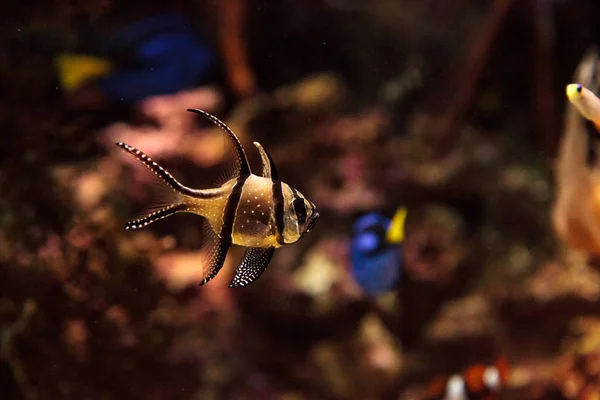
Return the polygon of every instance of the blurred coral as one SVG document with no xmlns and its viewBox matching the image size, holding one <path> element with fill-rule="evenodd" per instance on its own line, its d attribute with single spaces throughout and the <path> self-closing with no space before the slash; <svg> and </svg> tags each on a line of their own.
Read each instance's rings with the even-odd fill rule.
<svg viewBox="0 0 600 400">
<path fill-rule="evenodd" d="M 189 108 L 199 108 L 207 111 L 211 111 L 218 107 L 221 101 L 221 93 L 215 89 L 206 87 L 167 95 L 152 97 L 143 101 L 139 106 L 141 112 L 153 122 L 155 126 L 132 126 L 122 122 L 114 124 L 100 133 L 100 139 L 104 145 L 110 148 L 118 141 L 128 143 L 143 149 L 157 159 L 169 158 L 175 155 L 182 155 L 188 157 L 195 157 L 195 161 L 199 161 L 201 166 L 213 166 L 215 162 L 210 156 L 210 152 L 205 149 L 201 153 L 189 152 L 189 146 L 184 143 L 194 137 L 194 133 L 197 119 L 193 114 L 185 111 Z M 208 160 L 201 154 L 209 154 Z M 194 140 L 206 140 L 202 137 Z"/>
<path fill-rule="evenodd" d="M 433 322 L 427 334 L 428 341 L 437 342 L 453 340 L 460 340 L 467 341 L 482 336 L 493 337 L 497 330 L 496 322 L 490 306 L 485 296 L 478 294 L 454 301 L 446 303 L 440 311 L 439 315 Z"/>
<path fill-rule="evenodd" d="M 410 232 L 407 236 L 404 246 L 405 268 L 414 280 L 428 281 L 443 284 L 448 283 L 452 278 L 454 270 L 460 261 L 463 253 L 462 244 L 462 223 L 460 217 L 447 208 L 436 206 L 429 206 L 411 213 L 406 231 Z"/>
<path fill-rule="evenodd" d="M 573 356 L 560 363 L 554 382 L 559 389 L 565 399 L 597 400 L 600 395 L 600 354 L 597 352 Z"/>
<path fill-rule="evenodd" d="M 584 265 L 575 266 L 567 266 L 556 263 L 548 263 L 545 265 L 541 266 L 534 276 L 525 283 L 524 287 L 527 293 L 538 302 L 545 302 L 568 296 L 574 296 L 590 302 L 594 302 L 600 300 L 600 274 Z"/>
<path fill-rule="evenodd" d="M 362 319 L 356 336 L 340 342 L 323 342 L 314 348 L 312 354 L 313 359 L 334 395 L 346 398 L 381 398 L 392 381 L 398 377 L 402 367 L 402 353 L 397 343 L 375 315 L 369 314 Z M 348 375 L 355 379 L 347 379 Z"/>
</svg>

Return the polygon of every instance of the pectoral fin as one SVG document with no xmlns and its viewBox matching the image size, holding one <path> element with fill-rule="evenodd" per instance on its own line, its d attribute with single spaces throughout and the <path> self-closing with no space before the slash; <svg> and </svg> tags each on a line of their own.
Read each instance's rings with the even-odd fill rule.
<svg viewBox="0 0 600 400">
<path fill-rule="evenodd" d="M 234 277 L 229 286 L 230 288 L 247 286 L 260 277 L 267 267 L 271 259 L 274 252 L 274 248 L 248 248 L 245 253 L 241 265 L 236 269 Z"/>
</svg>

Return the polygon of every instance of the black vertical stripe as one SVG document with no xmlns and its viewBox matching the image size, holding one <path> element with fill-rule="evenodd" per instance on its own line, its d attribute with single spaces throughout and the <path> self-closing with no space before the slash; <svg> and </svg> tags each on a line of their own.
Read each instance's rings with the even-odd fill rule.
<svg viewBox="0 0 600 400">
<path fill-rule="evenodd" d="M 278 172 L 275 164 L 270 154 L 265 150 L 265 154 L 266 154 L 270 165 L 271 173 L 271 178 L 273 181 L 278 180 Z"/>
<path fill-rule="evenodd" d="M 294 200 L 292 200 L 292 209 L 296 215 L 296 219 L 299 224 L 303 224 L 306 217 L 306 208 L 304 205 L 304 199 L 301 198 L 296 189 L 292 186 L 289 187 L 292 189 L 292 193 L 294 196 Z"/>
<path fill-rule="evenodd" d="M 234 185 L 225 205 L 223 219 L 223 224 L 221 228 L 220 236 L 222 240 L 229 240 L 233 242 L 232 234 L 236 211 L 241 198 L 243 188 L 245 183 L 249 176 L 249 175 L 239 176 Z"/>
<path fill-rule="evenodd" d="M 294 199 L 292 203 L 292 208 L 296 216 L 296 218 L 299 224 L 303 224 L 305 222 L 307 214 L 306 207 L 303 199 L 295 188 L 290 186 L 290 190 L 291 189 L 294 196 Z"/>
<path fill-rule="evenodd" d="M 284 200 L 282 182 L 280 181 L 273 181 L 273 189 L 274 205 L 275 219 L 277 231 L 277 240 L 279 244 L 285 244 L 283 237 L 284 225 Z"/>
<path fill-rule="evenodd" d="M 305 223 L 307 215 L 307 212 L 304 199 L 302 198 L 297 198 L 292 203 L 293 207 L 298 223 L 301 225 Z"/>
</svg>

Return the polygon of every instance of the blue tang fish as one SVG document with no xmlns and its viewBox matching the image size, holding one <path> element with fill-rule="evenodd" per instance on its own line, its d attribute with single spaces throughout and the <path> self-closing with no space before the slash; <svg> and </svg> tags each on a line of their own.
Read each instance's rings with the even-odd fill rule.
<svg viewBox="0 0 600 400">
<path fill-rule="evenodd" d="M 171 94 L 207 83 L 215 67 L 217 56 L 208 41 L 184 14 L 177 12 L 167 12 L 149 16 L 133 22 L 109 35 L 99 35 L 96 41 L 100 43 L 90 47 L 85 54 L 60 54 L 56 60 L 62 87 L 67 91 L 72 91 L 88 80 L 94 80 L 106 95 L 113 100 L 128 104 L 133 104 L 151 96 Z"/>
<path fill-rule="evenodd" d="M 123 54 L 130 65 L 99 79 L 98 83 L 111 97 L 126 103 L 134 103 L 150 96 L 169 94 L 199 86 L 204 83 L 216 59 L 216 55 L 206 39 L 193 27 L 192 23 L 184 14 L 177 12 L 169 12 L 151 16 L 133 23 L 118 32 L 107 41 L 106 50 L 112 57 Z"/>
<path fill-rule="evenodd" d="M 407 214 L 407 209 L 403 207 L 398 209 L 392 219 L 377 213 L 369 213 L 360 217 L 353 225 L 353 237 L 350 245 L 352 274 L 355 280 L 368 295 L 375 295 L 392 290 L 400 279 L 402 264 L 402 245 L 404 238 L 404 226 Z"/>
</svg>

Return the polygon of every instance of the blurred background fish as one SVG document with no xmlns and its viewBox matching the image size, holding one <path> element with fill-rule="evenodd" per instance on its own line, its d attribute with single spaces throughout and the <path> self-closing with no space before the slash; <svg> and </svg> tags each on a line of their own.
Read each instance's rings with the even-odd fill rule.
<svg viewBox="0 0 600 400">
<path fill-rule="evenodd" d="M 150 96 L 169 94 L 195 87 L 200 84 L 206 83 L 214 69 L 215 53 L 202 34 L 183 13 L 175 11 L 154 13 L 131 21 L 117 29 L 113 29 L 106 33 L 95 32 L 93 44 L 87 43 L 81 47 L 85 54 L 59 54 L 56 59 L 61 85 L 65 91 L 84 90 L 90 85 L 101 91 L 105 100 L 126 104 L 134 104 Z"/>
<path fill-rule="evenodd" d="M 505 357 L 501 356 L 491 365 L 478 364 L 470 366 L 460 374 L 456 374 L 449 376 L 440 376 L 433 380 L 428 389 L 426 400 L 490 400 L 497 399 L 502 389 L 508 380 L 509 372 L 509 368 L 508 363 Z"/>
<path fill-rule="evenodd" d="M 404 238 L 404 226 L 407 214 L 407 209 L 402 207 L 397 210 L 392 220 L 380 213 L 367 213 L 356 220 L 353 226 L 353 238 L 351 244 L 351 253 L 352 275 L 355 280 L 368 295 L 375 295 L 392 290 L 397 284 L 401 276 L 402 260 L 402 245 Z"/>
</svg>

